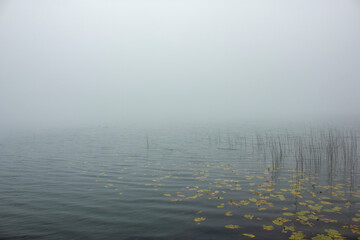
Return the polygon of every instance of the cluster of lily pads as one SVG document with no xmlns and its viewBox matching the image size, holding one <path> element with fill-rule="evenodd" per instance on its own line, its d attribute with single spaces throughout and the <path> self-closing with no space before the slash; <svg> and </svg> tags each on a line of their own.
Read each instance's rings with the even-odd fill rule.
<svg viewBox="0 0 360 240">
<path fill-rule="evenodd" d="M 190 201 L 199 198 L 203 201 L 208 200 L 215 200 L 219 202 L 216 207 L 220 210 L 226 209 L 223 213 L 223 218 L 230 218 L 237 215 L 232 224 L 223 225 L 226 230 L 238 231 L 241 236 L 252 238 L 256 237 L 256 233 L 244 233 L 242 228 L 246 226 L 246 222 L 236 223 L 240 213 L 247 212 L 241 216 L 247 221 L 255 221 L 265 231 L 276 231 L 280 234 L 285 234 L 291 239 L 345 239 L 345 236 L 360 236 L 360 202 L 355 200 L 360 197 L 360 191 L 357 186 L 346 183 L 339 183 L 332 185 L 321 185 L 317 183 L 318 177 L 305 177 L 302 173 L 298 173 L 293 170 L 289 170 L 293 179 L 284 178 L 276 181 L 272 180 L 273 176 L 272 171 L 265 170 L 261 176 L 257 171 L 244 171 L 244 177 L 249 183 L 240 185 L 241 180 L 229 179 L 217 179 L 213 181 L 206 182 L 209 176 L 208 171 L 203 171 L 199 174 L 195 174 L 194 179 L 200 182 L 201 187 L 207 184 L 208 188 L 202 188 L 197 185 L 193 186 L 187 186 L 173 193 L 163 193 L 163 197 L 169 197 L 171 202 L 178 203 L 184 201 Z M 207 221 L 206 212 L 198 211 L 192 220 L 199 225 Z M 241 195 L 252 196 L 247 199 L 240 199 L 226 197 L 228 192 L 237 192 Z M 278 215 L 271 220 L 263 219 L 262 213 L 270 210 L 272 215 Z M 347 224 L 343 224 L 345 216 L 350 219 Z M 322 233 L 313 233 L 318 231 L 320 226 Z M 253 213 L 249 209 L 256 209 Z M 150 184 L 146 186 L 155 186 Z"/>
<path fill-rule="evenodd" d="M 356 171 L 350 171 L 343 175 L 336 175 L 334 170 L 330 167 L 329 177 L 319 171 L 306 174 L 307 167 L 315 163 L 321 166 L 321 161 L 306 160 L 305 153 L 297 151 L 296 168 L 290 168 L 282 165 L 283 155 L 282 143 L 271 145 L 274 150 L 279 145 L 281 150 L 273 154 L 273 159 L 272 164 L 264 163 L 262 170 L 246 169 L 241 169 L 241 163 L 220 161 L 198 164 L 193 170 L 190 185 L 184 185 L 170 191 L 161 189 L 167 184 L 168 179 L 181 179 L 181 173 L 172 172 L 162 176 L 156 173 L 151 181 L 143 184 L 148 188 L 152 189 L 174 204 L 179 204 L 180 209 L 183 202 L 190 201 L 202 202 L 211 201 L 218 213 L 216 218 L 228 223 L 223 225 L 225 235 L 227 230 L 233 234 L 237 232 L 239 237 L 250 238 L 256 238 L 260 231 L 265 232 L 270 232 L 276 236 L 287 237 L 294 240 L 299 239 L 326 240 L 335 239 L 360 238 L 360 190 L 354 180 L 357 175 Z M 189 221 L 193 221 L 195 225 L 201 227 L 214 215 L 208 216 L 206 210 L 199 210 L 189 217 Z M 353 154 L 357 150 L 352 144 L 348 153 L 352 153 L 351 158 L 344 152 L 344 159 L 348 159 L 346 167 L 351 170 L 351 166 L 356 163 L 358 157 Z M 173 169 L 192 169 L 191 163 L 186 162 L 181 165 L 174 165 Z M 332 149 L 326 153 L 329 161 L 341 151 Z M 332 142 L 320 145 L 325 149 L 333 148 Z M 250 224 L 255 227 L 256 231 L 243 231 Z M 223 177 L 217 179 L 212 176 L 214 172 Z M 312 158 L 316 153 L 312 153 L 307 155 Z M 113 185 L 107 184 L 105 188 L 111 188 Z M 161 167 L 161 159 L 156 164 Z M 228 149 L 233 150 L 235 143 Z M 123 182 L 127 179 L 117 178 Z M 343 149 L 349 145 L 343 144 Z M 149 163 L 144 167 L 150 167 Z"/>
</svg>

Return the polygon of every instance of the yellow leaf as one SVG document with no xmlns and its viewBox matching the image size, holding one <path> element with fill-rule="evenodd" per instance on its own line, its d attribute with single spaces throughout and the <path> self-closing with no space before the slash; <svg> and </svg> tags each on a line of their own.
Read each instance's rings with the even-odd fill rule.
<svg viewBox="0 0 360 240">
<path fill-rule="evenodd" d="M 225 228 L 232 229 L 237 229 L 241 227 L 238 225 L 225 225 Z"/>
<path fill-rule="evenodd" d="M 288 212 L 284 212 L 283 215 L 288 216 L 293 216 L 294 214 L 295 213 Z"/>
<path fill-rule="evenodd" d="M 333 239 L 329 236 L 327 236 L 323 234 L 318 234 L 314 237 L 312 237 L 312 240 L 331 240 Z"/>
<path fill-rule="evenodd" d="M 329 234 L 327 235 L 337 240 L 346 239 L 342 237 L 340 233 L 336 230 L 332 229 L 325 229 L 325 233 L 326 232 Z"/>
<path fill-rule="evenodd" d="M 167 197 L 171 197 L 171 194 L 162 194 Z"/>
<path fill-rule="evenodd" d="M 270 231 L 274 229 L 275 228 L 271 225 L 269 225 L 267 226 L 268 225 L 263 225 L 263 229 L 266 230 Z"/>
<path fill-rule="evenodd" d="M 227 216 L 233 216 L 233 214 L 229 211 L 228 211 L 224 214 Z"/>
<path fill-rule="evenodd" d="M 303 240 L 306 236 L 303 232 L 299 231 L 297 232 L 293 232 L 289 239 L 294 240 Z"/>
<path fill-rule="evenodd" d="M 194 221 L 197 222 L 205 221 L 206 218 L 202 217 L 198 217 L 200 218 L 195 218 Z"/>
<path fill-rule="evenodd" d="M 295 230 L 294 226 L 283 226 L 283 230 L 282 231 L 283 233 L 287 233 L 287 231 L 289 231 L 294 232 Z"/>
<path fill-rule="evenodd" d="M 308 220 L 308 217 L 300 215 L 298 217 L 297 215 L 297 220 L 301 220 L 306 221 Z"/>
<path fill-rule="evenodd" d="M 254 236 L 256 235 L 246 233 L 245 233 L 242 235 L 252 238 L 256 237 Z"/>
<path fill-rule="evenodd" d="M 248 214 L 243 216 L 246 218 L 251 220 L 255 217 L 253 215 Z"/>
<path fill-rule="evenodd" d="M 284 218 L 279 217 L 271 222 L 273 222 L 273 223 L 280 226 L 284 224 L 285 222 L 289 222 L 291 220 Z"/>
<path fill-rule="evenodd" d="M 339 207 L 334 207 L 330 209 L 325 209 L 322 211 L 329 212 L 336 212 L 341 210 L 343 208 Z"/>
</svg>

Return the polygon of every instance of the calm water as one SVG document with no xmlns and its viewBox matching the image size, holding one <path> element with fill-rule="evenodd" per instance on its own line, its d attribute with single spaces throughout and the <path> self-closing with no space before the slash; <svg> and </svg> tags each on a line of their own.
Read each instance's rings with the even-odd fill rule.
<svg viewBox="0 0 360 240">
<path fill-rule="evenodd" d="M 159 129 L 146 132 L 139 130 L 122 130 L 114 128 L 56 131 L 41 131 L 23 134 L 8 134 L 0 137 L 0 238 L 10 239 L 239 239 L 286 239 L 303 234 L 309 239 L 321 234 L 334 238 L 340 234 L 348 239 L 360 237 L 360 203 L 357 177 L 359 173 L 355 168 L 339 164 L 330 171 L 327 165 L 322 165 L 317 172 L 305 168 L 300 171 L 291 150 L 285 151 L 281 161 L 275 161 L 268 144 L 269 134 L 261 132 L 261 139 L 256 132 L 248 131 L 216 129 Z M 287 132 L 287 139 L 291 138 L 292 134 Z"/>
</svg>

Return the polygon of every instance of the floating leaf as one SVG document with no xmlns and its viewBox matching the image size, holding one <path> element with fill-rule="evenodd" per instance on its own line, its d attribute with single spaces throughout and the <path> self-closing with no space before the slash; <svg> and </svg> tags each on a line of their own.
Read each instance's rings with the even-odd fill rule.
<svg viewBox="0 0 360 240">
<path fill-rule="evenodd" d="M 333 239 L 329 236 L 327 236 L 323 234 L 318 234 L 314 237 L 312 237 L 312 240 L 331 240 Z"/>
<path fill-rule="evenodd" d="M 325 209 L 322 211 L 329 212 L 336 212 L 341 210 L 343 208 L 339 207 L 334 207 L 330 209 Z"/>
<path fill-rule="evenodd" d="M 306 221 L 308 220 L 308 217 L 302 215 L 298 215 L 300 216 L 297 216 L 297 220 L 301 220 Z"/>
<path fill-rule="evenodd" d="M 314 204 L 316 205 L 308 205 L 308 207 L 312 210 L 316 211 L 320 211 L 321 210 L 323 206 L 318 204 Z"/>
<path fill-rule="evenodd" d="M 243 216 L 246 218 L 251 220 L 255 217 L 253 215 L 249 214 Z"/>
<path fill-rule="evenodd" d="M 227 216 L 233 216 L 233 214 L 229 211 L 228 211 L 224 214 Z"/>
<path fill-rule="evenodd" d="M 224 203 L 220 204 L 222 205 L 217 206 L 217 208 L 224 208 Z"/>
<path fill-rule="evenodd" d="M 206 220 L 206 218 L 202 217 L 198 217 L 200 218 L 195 218 L 194 221 L 197 222 L 201 222 Z"/>
<path fill-rule="evenodd" d="M 305 239 L 306 235 L 301 231 L 296 231 L 298 232 L 293 232 L 291 236 L 290 235 L 289 239 L 294 240 L 301 240 Z"/>
<path fill-rule="evenodd" d="M 256 235 L 246 233 L 245 233 L 242 235 L 252 238 L 256 237 L 254 236 Z"/>
<path fill-rule="evenodd" d="M 289 212 L 288 212 L 284 212 L 283 215 L 288 216 L 292 216 L 296 214 Z"/>
<path fill-rule="evenodd" d="M 328 236 L 337 240 L 344 239 L 340 233 L 336 230 L 332 229 L 325 229 L 325 232 L 327 232 Z"/>
<path fill-rule="evenodd" d="M 237 229 L 241 227 L 238 225 L 234 225 L 230 224 L 232 225 L 225 225 L 225 228 L 232 229 Z"/>
<path fill-rule="evenodd" d="M 336 223 L 339 221 L 331 219 L 321 218 L 323 219 L 318 219 L 326 223 Z"/>
<path fill-rule="evenodd" d="M 263 225 L 263 229 L 266 230 L 270 231 L 274 229 L 274 226 L 270 225 Z"/>
<path fill-rule="evenodd" d="M 162 194 L 167 197 L 171 197 L 171 194 Z"/>
<path fill-rule="evenodd" d="M 294 226 L 284 226 L 282 231 L 283 233 L 287 233 L 287 231 L 291 231 L 294 232 L 295 230 Z"/>
<path fill-rule="evenodd" d="M 271 222 L 273 222 L 273 223 L 280 226 L 284 224 L 285 222 L 289 222 L 291 220 L 284 218 L 279 217 Z"/>
</svg>

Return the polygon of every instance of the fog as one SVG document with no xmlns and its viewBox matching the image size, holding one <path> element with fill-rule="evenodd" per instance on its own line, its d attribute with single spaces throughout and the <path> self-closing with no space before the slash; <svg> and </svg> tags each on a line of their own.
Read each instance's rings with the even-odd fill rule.
<svg viewBox="0 0 360 240">
<path fill-rule="evenodd" d="M 104 125 L 108 126 L 132 124 L 205 123 L 268 121 L 318 121 L 360 119 L 360 2 L 355 0 L 275 1 L 234 1 L 126 0 L 122 1 L 64 0 L 40 1 L 0 0 L 0 128 Z"/>
</svg>

